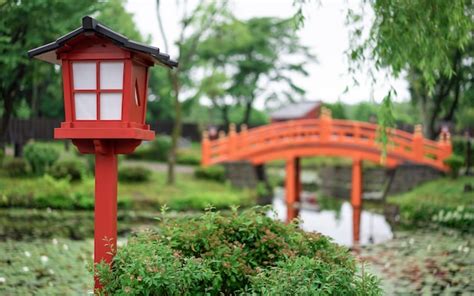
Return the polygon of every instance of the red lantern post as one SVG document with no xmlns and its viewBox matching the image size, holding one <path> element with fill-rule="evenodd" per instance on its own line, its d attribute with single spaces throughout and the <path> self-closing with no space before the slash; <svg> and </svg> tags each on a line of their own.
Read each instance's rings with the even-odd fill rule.
<svg viewBox="0 0 474 296">
<path fill-rule="evenodd" d="M 171 60 L 167 54 L 160 53 L 159 49 L 133 41 L 101 24 L 91 17 L 87 16 L 82 19 L 82 26 L 50 43 L 28 51 L 29 58 L 34 58 L 62 66 L 63 80 L 65 120 L 54 132 L 55 139 L 71 139 L 81 153 L 95 154 L 95 198 L 94 263 L 104 261 L 110 263 L 116 251 L 117 227 L 117 154 L 130 154 L 144 140 L 152 140 L 155 134 L 145 122 L 148 81 L 148 69 L 156 64 L 172 68 L 177 67 L 177 62 Z M 100 284 L 95 277 L 95 289 L 100 288 Z"/>
</svg>

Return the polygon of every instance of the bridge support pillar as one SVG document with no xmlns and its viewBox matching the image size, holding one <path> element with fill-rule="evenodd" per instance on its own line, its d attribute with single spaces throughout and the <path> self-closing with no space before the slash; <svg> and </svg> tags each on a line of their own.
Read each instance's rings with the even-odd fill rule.
<svg viewBox="0 0 474 296">
<path fill-rule="evenodd" d="M 353 229 L 352 227 L 353 241 L 353 245 L 355 249 L 359 244 L 360 240 L 360 233 L 361 215 L 361 211 L 362 211 L 361 207 L 357 207 L 353 206 L 352 209 L 353 210 L 352 215 Z"/>
<path fill-rule="evenodd" d="M 298 207 L 297 203 L 300 201 L 301 183 L 300 178 L 301 174 L 300 169 L 300 159 L 296 157 L 289 157 L 286 162 L 286 174 L 285 191 L 285 195 L 287 210 L 287 222 L 289 222 L 298 216 Z"/>
<path fill-rule="evenodd" d="M 354 160 L 353 158 L 352 171 L 352 180 L 351 199 L 351 203 L 353 207 L 361 207 L 362 203 L 362 160 L 359 158 L 355 158 Z"/>
</svg>

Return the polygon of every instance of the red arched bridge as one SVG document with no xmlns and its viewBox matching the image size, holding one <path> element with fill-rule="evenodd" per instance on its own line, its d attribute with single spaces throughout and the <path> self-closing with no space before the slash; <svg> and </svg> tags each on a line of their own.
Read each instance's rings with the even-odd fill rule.
<svg viewBox="0 0 474 296">
<path fill-rule="evenodd" d="M 274 123 L 248 130 L 243 126 L 240 132 L 236 132 L 235 126 L 231 126 L 227 137 L 222 132 L 217 139 L 211 141 L 205 132 L 202 143 L 202 162 L 204 166 L 228 162 L 246 160 L 256 165 L 279 159 L 286 159 L 286 201 L 289 209 L 299 201 L 300 189 L 300 158 L 311 156 L 335 156 L 353 159 L 351 203 L 356 207 L 361 206 L 362 186 L 362 170 L 361 161 L 366 160 L 380 163 L 382 152 L 381 145 L 377 142 L 378 126 L 371 123 L 332 119 L 329 111 L 324 109 L 320 119 L 305 119 Z M 403 163 L 413 163 L 426 165 L 442 171 L 447 171 L 448 167 L 443 162 L 452 152 L 450 137 L 447 132 L 442 133 L 439 141 L 433 141 L 423 137 L 421 126 L 417 126 L 413 134 L 395 129 L 388 130 L 389 140 L 386 157 L 383 163 L 386 167 L 394 167 Z M 295 217 L 289 210 L 288 219 Z"/>
</svg>

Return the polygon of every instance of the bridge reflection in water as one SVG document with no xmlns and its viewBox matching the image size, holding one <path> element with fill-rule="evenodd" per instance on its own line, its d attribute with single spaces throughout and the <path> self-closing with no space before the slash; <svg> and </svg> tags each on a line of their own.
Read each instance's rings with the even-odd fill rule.
<svg viewBox="0 0 474 296">
<path fill-rule="evenodd" d="M 393 234 L 390 226 L 383 215 L 364 210 L 360 207 L 354 207 L 348 202 L 344 200 L 339 211 L 322 209 L 309 205 L 304 205 L 299 209 L 293 209 L 295 215 L 302 219 L 301 228 L 306 231 L 315 231 L 333 238 L 335 242 L 347 246 L 355 246 L 381 243 L 392 238 Z M 287 221 L 287 207 L 283 195 L 277 193 L 272 202 L 278 220 Z M 271 211 L 268 215 L 275 215 Z"/>
</svg>

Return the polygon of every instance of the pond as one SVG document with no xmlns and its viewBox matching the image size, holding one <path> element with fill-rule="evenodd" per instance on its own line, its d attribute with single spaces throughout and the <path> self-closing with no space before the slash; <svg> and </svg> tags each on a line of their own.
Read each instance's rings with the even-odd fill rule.
<svg viewBox="0 0 474 296">
<path fill-rule="evenodd" d="M 322 206 L 322 200 L 318 201 L 314 194 L 307 192 L 302 192 L 302 203 L 299 212 L 299 216 L 302 221 L 301 226 L 305 231 L 316 231 L 333 238 L 335 242 L 347 246 L 352 246 L 355 244 L 363 245 L 376 244 L 389 240 L 393 238 L 393 234 L 390 226 L 386 219 L 383 215 L 366 210 L 354 210 L 348 201 L 336 200 L 330 201 L 334 206 Z M 284 198 L 284 191 L 278 188 L 275 192 L 272 204 L 278 220 L 286 221 L 287 209 Z M 269 213 L 269 215 L 274 215 L 274 213 Z M 325 203 L 328 202 L 326 197 Z M 359 228 L 359 233 L 356 232 Z"/>
</svg>

